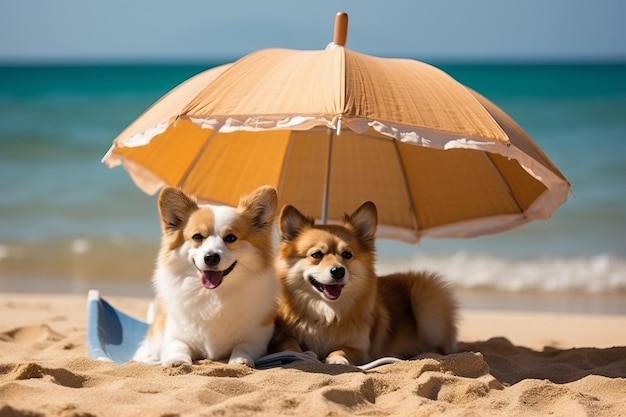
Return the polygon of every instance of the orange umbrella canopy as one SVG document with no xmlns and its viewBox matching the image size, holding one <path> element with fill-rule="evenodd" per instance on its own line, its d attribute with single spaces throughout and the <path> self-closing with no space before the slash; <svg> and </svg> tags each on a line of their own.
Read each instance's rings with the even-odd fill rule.
<svg viewBox="0 0 626 417">
<path fill-rule="evenodd" d="M 546 219 L 566 200 L 570 187 L 566 178 L 518 124 L 492 102 L 435 67 L 416 60 L 373 57 L 345 48 L 347 14 L 337 14 L 334 41 L 324 50 L 265 49 L 249 54 L 233 63 L 215 67 L 190 78 L 164 96 L 119 135 L 103 160 L 109 167 L 123 165 L 141 190 L 152 194 L 165 184 L 177 186 L 205 201 L 236 206 L 240 196 L 265 183 L 278 188 L 280 204 L 290 204 L 325 222 L 340 221 L 345 212 L 350 212 L 365 201 L 373 201 L 379 210 L 379 236 L 417 242 L 422 236 L 443 237 L 467 237 L 507 230 L 536 219 Z"/>
</svg>

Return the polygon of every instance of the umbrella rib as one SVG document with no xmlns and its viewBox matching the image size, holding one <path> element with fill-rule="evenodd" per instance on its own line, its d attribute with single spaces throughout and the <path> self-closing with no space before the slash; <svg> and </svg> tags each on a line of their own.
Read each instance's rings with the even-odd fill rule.
<svg viewBox="0 0 626 417">
<path fill-rule="evenodd" d="M 503 184 L 509 192 L 509 194 L 517 207 L 520 213 L 524 213 L 524 209 L 517 198 L 512 188 L 500 170 L 496 166 L 492 159 L 490 158 L 489 153 L 483 152 L 484 156 L 487 160 L 490 165 L 502 182 Z"/>
<path fill-rule="evenodd" d="M 203 144 L 199 150 L 195 155 L 193 160 L 188 166 L 181 178 L 179 182 L 179 188 L 184 189 L 186 183 L 190 175 L 193 168 L 200 159 L 211 142 L 213 135 L 217 132 L 213 129 L 212 131 Z"/>
<path fill-rule="evenodd" d="M 407 194 L 409 197 L 409 209 L 412 214 L 411 218 L 413 222 L 413 227 L 416 232 L 419 232 L 419 228 L 417 216 L 417 212 L 416 208 L 414 204 L 414 199 L 409 186 L 407 176 L 406 170 L 404 164 L 400 155 L 400 151 L 398 147 L 398 143 L 397 140 L 392 140 L 393 145 L 397 160 L 401 171 L 405 189 Z M 418 145 L 410 145 L 413 146 L 420 146 Z"/>
</svg>

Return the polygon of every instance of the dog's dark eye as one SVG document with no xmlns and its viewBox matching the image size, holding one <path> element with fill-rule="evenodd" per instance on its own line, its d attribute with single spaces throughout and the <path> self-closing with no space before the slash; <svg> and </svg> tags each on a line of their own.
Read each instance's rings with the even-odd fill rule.
<svg viewBox="0 0 626 417">
<path fill-rule="evenodd" d="M 352 253 L 346 250 L 347 251 L 343 251 L 341 255 L 342 255 L 343 258 L 347 260 L 352 259 L 353 255 Z"/>
<path fill-rule="evenodd" d="M 323 253 L 320 251 L 315 251 L 317 252 L 313 252 L 310 256 L 314 258 L 315 259 L 322 259 L 323 257 Z"/>
<path fill-rule="evenodd" d="M 235 242 L 238 238 L 233 234 L 229 234 L 224 237 L 224 241 L 227 243 L 231 243 Z"/>
<path fill-rule="evenodd" d="M 196 242 L 202 242 L 203 240 L 204 239 L 202 235 L 198 233 L 197 233 L 192 236 L 192 240 L 194 240 Z"/>
</svg>

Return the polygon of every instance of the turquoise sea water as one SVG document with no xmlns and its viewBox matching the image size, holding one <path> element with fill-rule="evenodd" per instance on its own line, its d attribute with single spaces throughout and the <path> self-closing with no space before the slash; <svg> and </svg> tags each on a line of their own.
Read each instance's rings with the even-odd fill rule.
<svg viewBox="0 0 626 417">
<path fill-rule="evenodd" d="M 130 285 L 139 293 L 150 293 L 148 282 L 159 241 L 159 228 L 154 197 L 139 192 L 122 168 L 110 170 L 99 162 L 116 135 L 162 95 L 187 78 L 219 62 L 194 65 L 70 66 L 0 67 L 0 290 L 81 291 L 92 285 Z M 411 268 L 426 268 L 440 271 L 462 291 L 495 291 L 505 294 L 552 294 L 564 297 L 586 295 L 619 297 L 604 311 L 626 311 L 620 297 L 626 295 L 626 65 L 561 64 L 557 65 L 483 64 L 434 64 L 492 100 L 514 118 L 546 152 L 568 178 L 575 194 L 548 221 L 540 221 L 499 235 L 467 240 L 425 240 L 414 246 L 386 240 L 379 243 L 379 268 L 383 271 Z"/>
</svg>

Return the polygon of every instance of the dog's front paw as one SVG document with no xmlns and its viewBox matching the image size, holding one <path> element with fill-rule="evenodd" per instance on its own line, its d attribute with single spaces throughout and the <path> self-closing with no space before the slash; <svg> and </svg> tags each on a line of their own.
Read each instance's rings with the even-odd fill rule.
<svg viewBox="0 0 626 417">
<path fill-rule="evenodd" d="M 341 355 L 331 355 L 327 357 L 325 362 L 328 364 L 349 365 L 350 365 L 350 363 L 347 358 Z"/>
<path fill-rule="evenodd" d="M 148 352 L 144 350 L 145 351 L 137 351 L 131 360 L 134 362 L 139 362 L 152 365 L 156 365 L 160 364 L 160 360 L 158 356 L 151 355 L 150 352 Z"/>
<path fill-rule="evenodd" d="M 231 356 L 228 362 L 228 364 L 242 365 L 250 366 L 248 367 L 255 368 L 255 364 L 253 359 L 250 357 L 246 355 L 242 355 L 240 356 Z"/>
<path fill-rule="evenodd" d="M 148 340 L 144 340 L 139 346 L 131 360 L 135 362 L 139 362 L 154 365 L 160 364 L 159 350 L 155 348 L 155 344 L 151 344 Z"/>
<path fill-rule="evenodd" d="M 190 357 L 182 356 L 173 356 L 175 357 L 170 357 L 166 358 L 162 361 L 162 365 L 166 367 L 176 367 L 184 365 L 191 365 L 192 361 Z"/>
<path fill-rule="evenodd" d="M 190 347 L 185 343 L 176 339 L 168 339 L 163 341 L 163 349 L 161 353 L 161 364 L 166 367 L 175 367 L 185 365 L 192 365 L 192 353 Z"/>
</svg>

